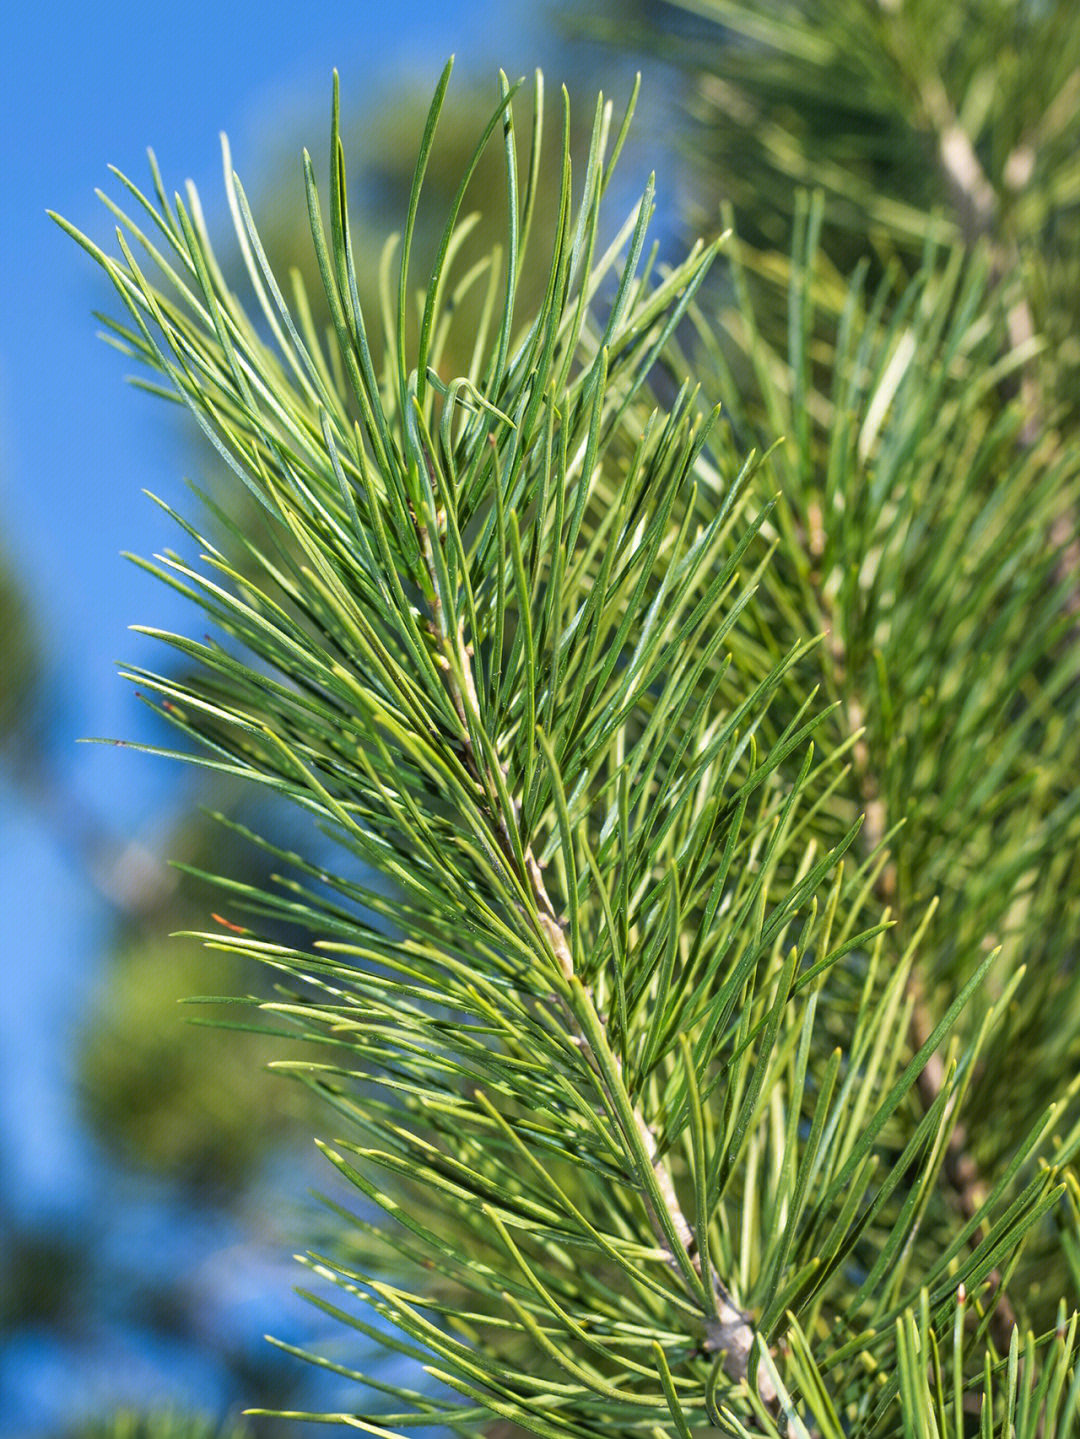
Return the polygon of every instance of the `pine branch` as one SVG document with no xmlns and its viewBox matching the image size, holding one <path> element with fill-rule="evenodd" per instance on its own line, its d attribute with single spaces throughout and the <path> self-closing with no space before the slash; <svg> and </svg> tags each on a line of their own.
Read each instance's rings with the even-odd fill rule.
<svg viewBox="0 0 1080 1439">
<path fill-rule="evenodd" d="M 287 308 L 234 175 L 225 176 L 261 321 L 256 325 L 221 277 L 193 190 L 170 206 L 155 171 L 156 203 L 124 182 L 154 223 L 154 240 L 122 213 L 117 261 L 76 235 L 112 279 L 128 314 L 112 335 L 175 389 L 257 508 L 241 517 L 214 510 L 215 536 L 176 516 L 197 561 L 170 552 L 146 567 L 208 612 L 216 632 L 203 641 L 145 630 L 184 659 L 184 674 L 129 667 L 147 701 L 195 747 L 180 756 L 253 782 L 309 812 L 323 837 L 311 855 L 248 834 L 282 869 L 266 888 L 219 876 L 229 914 L 202 942 L 268 965 L 280 989 L 258 1012 L 305 1047 L 277 1066 L 317 1095 L 340 1128 L 322 1152 L 364 1204 L 356 1215 L 334 1201 L 335 1243 L 303 1261 L 341 1300 L 311 1299 L 362 1337 L 423 1363 L 437 1393 L 344 1369 L 383 1407 L 329 1418 L 375 1434 L 438 1424 L 466 1434 L 492 1416 L 553 1439 L 717 1427 L 734 1435 L 822 1432 L 871 1439 L 922 1386 L 913 1352 L 953 1320 L 956 1291 L 1016 1265 L 1026 1240 L 1060 1204 L 1080 1135 L 1055 1106 L 1026 1117 L 999 1179 L 959 1231 L 939 1190 L 949 1126 L 1011 1012 L 1018 974 L 953 1038 L 931 1108 L 918 1114 L 917 1080 L 990 972 L 989 956 L 963 982 L 912 1055 L 909 982 L 921 933 L 899 954 L 872 913 L 879 858 L 850 861 L 860 828 L 846 810 L 854 734 L 835 734 L 845 695 L 824 709 L 804 679 L 821 625 L 813 589 L 788 573 L 789 494 L 752 508 L 758 461 L 735 456 L 683 373 L 672 339 L 700 290 L 715 246 L 656 276 L 645 248 L 652 183 L 606 251 L 597 242 L 612 110 L 599 103 L 575 215 L 564 104 L 554 239 L 535 312 L 515 313 L 533 174 L 520 207 L 512 89 L 504 81 L 416 301 L 409 269 L 421 189 L 450 72 L 446 70 L 424 129 L 395 280 L 384 283 L 384 371 L 377 376 L 359 303 L 335 93 L 329 227 L 309 163 L 308 208 L 331 329 L 320 334 L 306 295 Z M 481 150 L 502 132 L 509 203 L 503 307 L 474 347 L 470 375 L 446 381 L 437 364 L 452 327 L 463 196 Z M 888 341 L 871 328 L 858 369 L 871 394 L 857 445 L 874 446 L 898 383 Z M 312 937 L 309 944 L 270 943 L 259 931 L 271 916 Z M 982 1362 L 976 1333 L 955 1349 L 958 1376 Z M 858 703 L 867 688 L 848 644 L 844 690 Z M 791 635 L 792 595 L 807 599 L 808 633 Z M 531 157 L 539 166 L 542 86 L 536 81 Z M 916 393 L 915 418 L 940 398 Z"/>
<path fill-rule="evenodd" d="M 945 561 L 952 535 L 964 534 L 963 527 L 945 528 L 939 551 L 934 529 L 921 520 L 918 544 L 925 547 L 906 575 L 894 558 L 903 555 L 905 494 L 920 497 L 933 492 L 918 475 L 914 450 L 905 469 L 892 470 L 893 490 L 880 491 L 874 502 L 889 519 L 891 535 L 884 554 L 876 548 L 876 512 L 840 518 L 840 505 L 865 492 L 856 466 L 871 465 L 889 469 L 889 456 L 903 449 L 886 434 L 891 413 L 901 430 L 909 430 L 908 413 L 919 404 L 900 364 L 920 363 L 930 385 L 934 385 L 931 355 L 909 331 L 893 339 L 877 370 L 863 371 L 854 391 L 848 357 L 858 350 L 861 365 L 875 366 L 867 340 L 858 340 L 854 289 L 834 301 L 814 270 L 815 219 L 796 238 L 795 257 L 789 272 L 789 351 L 774 359 L 759 333 L 745 290 L 741 293 L 741 331 L 735 331 L 740 347 L 751 354 L 770 427 L 794 429 L 794 464 L 782 468 L 785 493 L 792 497 L 792 509 L 807 516 L 781 531 L 784 550 L 791 558 L 790 583 L 801 591 L 811 624 L 829 630 L 827 685 L 838 700 L 865 819 L 861 841 L 867 855 L 875 854 L 888 839 L 890 822 L 913 797 L 911 790 L 898 789 L 894 776 L 876 769 L 882 758 L 893 764 L 904 734 L 903 656 L 916 653 L 934 655 L 937 639 L 932 622 L 920 607 L 933 596 L 932 583 L 922 579 L 925 571 L 946 575 L 963 565 L 967 574 L 979 575 L 981 561 L 960 552 Z M 969 1148 L 969 1128 L 955 1119 L 945 1158 L 945 1174 L 954 1191 L 956 1208 L 969 1219 L 982 1208 L 987 1192 Z M 812 369 L 806 353 L 811 342 L 822 345 L 812 325 L 815 297 L 844 312 L 831 378 L 826 370 L 826 404 L 807 389 Z M 938 860 L 939 873 L 947 875 L 948 842 L 942 842 L 951 817 L 936 809 L 942 793 L 958 784 L 961 771 L 941 768 L 949 782 L 928 780 L 916 819 L 927 827 L 926 854 Z M 931 887 L 909 867 L 901 880 L 895 854 L 878 867 L 874 888 L 879 901 L 895 910 L 908 894 Z M 918 970 L 914 970 L 910 986 L 912 1052 L 920 1052 L 932 1028 L 932 1006 Z M 1041 447 L 1038 471 L 1055 494 L 1055 506 L 1039 522 L 1051 533 L 1071 485 L 1056 471 L 1053 438 Z M 984 927 L 972 930 L 972 939 L 984 953 L 995 946 L 987 937 L 996 928 L 1009 893 L 1005 880 L 997 891 L 989 881 Z M 1032 587 L 1032 615 L 1052 606 L 1055 613 L 1054 635 L 1060 637 L 1066 580 L 1057 573 L 1052 590 Z M 933 1056 L 918 1082 L 927 1114 L 941 1099 L 946 1069 L 940 1056 Z M 993 1326 L 1000 1352 L 1006 1352 L 1015 1315 L 1006 1295 L 999 1293 Z M 907 601 L 915 620 L 898 625 L 876 598 L 881 593 Z M 760 432 L 744 414 L 729 383 L 723 392 L 744 438 Z M 865 560 L 856 586 L 842 578 L 855 573 L 861 562 L 852 541 L 873 546 L 874 568 L 867 586 Z M 810 425 L 803 417 L 812 407 L 816 423 L 835 428 L 825 439 L 825 453 L 817 460 Z M 1011 453 L 1013 428 L 1001 435 L 1002 464 L 1029 468 L 1024 449 Z M 851 662 L 848 643 L 861 643 L 866 632 L 874 636 L 875 653 Z M 925 282 L 920 278 L 899 305 L 908 316 L 931 301 L 914 299 Z M 896 850 L 917 860 L 919 839 L 912 845 L 901 830 L 895 841 Z M 817 473 L 827 472 L 835 499 L 833 511 L 818 487 Z M 1058 655 L 1052 647 L 1047 663 L 1075 672 L 1066 647 Z M 940 962 L 930 950 L 926 970 L 936 988 L 941 982 Z M 960 683 L 961 694 L 980 683 L 973 664 L 970 679 Z M 1057 839 L 1039 837 L 1047 855 L 1056 853 Z M 988 336 L 988 361 L 992 363 L 1000 341 Z M 995 1289 L 1002 1290 L 1002 1270 L 988 1276 Z M 985 613 L 995 613 L 997 604 L 984 592 Z M 946 659 L 936 661 L 936 674 L 950 673 Z M 1048 567 L 1057 563 L 1055 550 L 1043 551 Z M 1009 482 L 998 473 L 998 494 L 1006 493 Z M 898 677 L 897 691 L 887 693 L 893 675 Z M 951 509 L 956 515 L 965 501 L 958 497 Z M 874 695 L 869 704 L 863 696 L 868 685 Z M 965 920 L 978 909 L 969 901 Z M 996 562 L 989 574 L 1002 573 Z M 1041 652 L 1027 648 L 1034 660 Z M 1021 523 L 1031 523 L 1030 510 Z"/>
<path fill-rule="evenodd" d="M 654 1234 L 671 1270 L 685 1282 L 687 1259 L 700 1282 L 703 1276 L 696 1236 L 682 1209 L 670 1172 L 660 1157 L 657 1137 L 639 1106 L 633 1105 L 626 1092 L 621 1063 L 608 1041 L 606 1024 L 590 987 L 577 979 L 574 958 L 566 938 L 567 920 L 555 910 L 530 843 L 525 840 L 523 881 L 532 889 L 538 939 L 550 947 L 571 993 L 561 1002 L 569 1029 L 596 1078 L 611 1118 L 620 1127 L 639 1164 L 653 1174 L 653 1195 L 645 1199 Z M 436 600 L 432 628 L 443 655 L 442 666 L 452 701 L 461 723 L 461 742 L 472 777 L 489 798 L 488 819 L 509 866 L 516 863 L 510 828 L 520 828 L 521 802 L 510 794 L 511 813 L 503 813 L 497 798 L 500 789 L 479 761 L 470 734 L 482 724 L 471 657 L 460 626 L 453 635 L 447 632 L 441 606 Z M 752 1350 L 760 1341 L 747 1314 L 737 1306 L 718 1272 L 710 1275 L 711 1293 L 701 1290 L 710 1309 L 704 1351 L 722 1355 L 725 1371 L 736 1382 L 746 1379 Z M 417 523 L 417 535 L 425 560 L 432 590 L 437 596 L 439 584 L 428 527 Z M 775 1404 L 776 1392 L 764 1365 L 756 1373 L 756 1390 L 767 1404 Z"/>
<path fill-rule="evenodd" d="M 888 841 L 888 818 L 880 781 L 873 770 L 866 738 L 865 714 L 847 672 L 841 625 L 827 592 L 817 589 L 819 608 L 830 624 L 830 650 L 838 685 L 846 695 L 843 710 L 846 730 L 853 740 L 852 750 L 853 765 L 865 817 L 862 834 L 866 854 L 871 858 L 881 852 Z M 965 1220 L 972 1220 L 981 1212 L 988 1193 L 977 1163 L 969 1149 L 967 1130 L 948 1104 L 949 1126 L 944 1171 Z M 913 967 L 907 982 L 910 1010 L 910 1047 L 916 1054 L 926 1046 L 934 1027 L 932 1012 L 919 971 Z M 1018 1320 L 997 1268 L 987 1276 L 993 1293 L 992 1331 L 999 1352 L 1007 1353 Z M 939 1052 L 932 1052 L 916 1080 L 925 1113 L 932 1113 L 946 1092 L 946 1068 Z M 896 906 L 898 885 L 895 861 L 889 856 L 877 871 L 873 890 L 886 910 Z"/>
<path fill-rule="evenodd" d="M 942 79 L 926 55 L 915 56 L 896 23 L 896 30 L 887 21 L 885 33 L 893 35 L 901 68 L 915 89 L 923 121 L 935 136 L 940 165 L 950 191 L 964 241 L 971 249 L 982 243 L 988 244 L 994 281 L 999 284 L 1020 271 L 1023 258 L 1015 241 L 1002 232 L 999 194 L 989 179 L 968 134 L 958 118 Z M 1072 614 L 1080 613 L 1080 587 L 1075 578 L 1080 572 L 1080 529 L 1075 512 L 1064 512 L 1056 518 L 1049 537 L 1058 557 L 1057 576 L 1072 587 L 1066 604 Z M 1025 417 L 1021 443 L 1032 446 L 1046 430 L 1050 408 L 1039 377 L 1037 354 L 1025 362 L 1020 373 L 1020 394 Z M 1009 347 L 1016 352 L 1031 352 L 1039 332 L 1026 288 L 1020 286 L 1005 311 Z M 1002 168 L 1002 176 L 1020 190 L 1023 175 L 1030 176 L 1038 163 L 1033 140 L 1025 135 L 1010 152 Z M 886 0 L 878 0 L 883 11 L 890 8 Z"/>
<path fill-rule="evenodd" d="M 1022 259 L 1016 244 L 1001 233 L 999 198 L 958 115 L 931 55 L 916 50 L 905 27 L 906 18 L 887 0 L 878 0 L 885 15 L 883 30 L 898 68 L 915 93 L 921 121 L 935 137 L 937 154 L 965 243 L 972 250 L 984 241 L 989 245 L 991 281 L 995 286 L 1018 272 Z M 950 1135 L 945 1171 L 963 1215 L 969 1220 L 979 1209 L 987 1191 L 977 1163 L 968 1147 L 965 1126 L 957 1121 Z M 1063 509 L 1050 528 L 1050 542 L 1057 556 L 1056 579 L 1071 589 L 1066 604 L 1072 614 L 1080 610 L 1080 545 L 1075 514 Z M 1037 357 L 1028 358 L 1020 370 L 1020 398 L 1025 419 L 1019 440 L 1026 446 L 1034 445 L 1046 429 L 1047 407 L 1038 376 Z M 865 743 L 859 743 L 853 752 L 867 818 L 864 834 L 872 850 L 885 841 L 885 820 L 880 784 L 870 769 Z M 1008 349 L 1022 354 L 1030 351 L 1037 332 L 1031 305 L 1022 286 L 1005 308 Z M 993 1329 L 999 1351 L 1007 1353 L 1016 1315 L 997 1270 L 989 1277 L 997 1292 Z M 912 974 L 912 1049 L 920 1049 L 932 1027 L 925 991 L 917 973 Z M 943 1068 L 940 1056 L 933 1056 L 919 1079 L 919 1089 L 928 1112 L 942 1091 Z M 877 890 L 886 903 L 893 902 L 896 890 L 895 867 L 890 861 L 881 872 Z M 856 698 L 849 695 L 847 703 L 851 734 L 863 729 L 863 714 Z M 1015 150 L 1006 161 L 1003 174 L 1016 173 L 1018 164 Z M 841 678 L 845 668 L 842 652 L 837 657 Z"/>
</svg>

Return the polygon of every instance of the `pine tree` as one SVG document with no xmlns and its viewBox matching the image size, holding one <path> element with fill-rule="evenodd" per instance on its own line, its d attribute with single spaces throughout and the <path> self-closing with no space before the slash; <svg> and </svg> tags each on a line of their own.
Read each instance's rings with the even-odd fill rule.
<svg viewBox="0 0 1080 1439">
<path fill-rule="evenodd" d="M 333 1242 L 307 1256 L 319 1305 L 364 1341 L 421 1362 L 429 1382 L 414 1390 L 323 1355 L 304 1356 L 358 1382 L 356 1408 L 334 1419 L 375 1435 L 431 1426 L 473 1435 L 501 1420 L 538 1434 L 1064 1435 L 1080 1432 L 1075 1302 L 1080 1266 L 1075 968 L 1077 648 L 1059 537 L 1074 511 L 1077 457 L 1044 413 L 1031 437 L 1007 289 L 989 259 L 929 244 L 914 276 L 842 281 L 820 256 L 821 204 L 797 211 L 784 347 L 758 321 L 744 253 L 722 236 L 665 269 L 647 245 L 653 184 L 608 244 L 599 209 L 630 122 L 599 101 L 584 176 L 572 178 L 567 143 L 554 158 L 560 206 L 550 250 L 530 243 L 542 153 L 543 83 L 533 84 L 531 140 L 519 144 L 518 90 L 504 82 L 419 289 L 409 263 L 426 165 L 450 75 L 441 76 L 422 141 L 396 268 L 384 264 L 379 317 L 361 312 L 335 91 L 328 198 L 306 162 L 308 217 L 332 326 L 321 333 L 301 285 L 286 302 L 230 168 L 225 177 L 256 309 L 250 314 L 222 279 L 195 194 L 146 196 L 128 179 L 115 259 L 72 230 L 113 281 L 127 312 L 112 335 L 184 402 L 258 510 L 258 523 L 175 517 L 187 549 L 145 564 L 207 612 L 215 633 L 202 640 L 147 630 L 182 659 L 184 674 L 127 668 L 146 700 L 185 737 L 178 755 L 292 801 L 314 822 L 307 852 L 245 833 L 280 869 L 270 888 L 216 876 L 227 915 L 202 941 L 267 965 L 279 989 L 250 1019 L 295 1041 L 277 1066 L 323 1100 L 333 1137 L 320 1145 L 357 1206 L 328 1200 Z M 478 155 L 501 142 L 508 195 L 505 259 L 469 253 L 464 200 Z M 454 318 L 470 286 L 490 299 L 463 346 Z M 718 254 L 733 257 L 734 300 L 709 285 Z M 265 936 L 281 920 L 311 937 L 293 946 Z M 462 375 L 442 368 L 446 353 L 471 356 Z"/>
</svg>

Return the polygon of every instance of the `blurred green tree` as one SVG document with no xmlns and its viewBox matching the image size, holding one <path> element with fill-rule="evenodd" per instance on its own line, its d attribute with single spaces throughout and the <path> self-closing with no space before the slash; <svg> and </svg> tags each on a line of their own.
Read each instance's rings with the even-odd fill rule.
<svg viewBox="0 0 1080 1439">
<path fill-rule="evenodd" d="M 685 79 L 683 144 L 695 175 L 690 229 L 709 231 L 721 202 L 729 203 L 750 246 L 775 258 L 791 253 L 800 190 L 822 192 L 821 259 L 842 277 L 871 255 L 877 269 L 899 260 L 910 273 L 920 264 L 928 239 L 985 244 L 994 276 L 1013 280 L 1007 328 L 1014 349 L 1037 345 L 1042 358 L 1024 366 L 1029 401 L 1050 412 L 1077 404 L 1080 345 L 1072 319 L 1080 307 L 1080 157 L 1076 117 L 1080 103 L 1080 28 L 1072 0 L 966 0 L 944 8 L 924 0 L 831 0 L 825 4 L 793 0 L 765 6 L 756 0 L 634 0 L 613 19 L 586 10 L 572 22 L 620 46 L 644 47 L 680 69 Z M 780 308 L 769 316 L 774 336 L 784 317 Z"/>
<path fill-rule="evenodd" d="M 251 1431 L 245 1426 L 221 1426 L 209 1420 L 173 1412 L 144 1415 L 126 1411 L 108 1419 L 81 1427 L 71 1435 L 69 1439 L 247 1439 Z"/>
<path fill-rule="evenodd" d="M 40 747 L 40 693 L 43 665 L 39 642 L 23 591 L 8 557 L 0 552 L 0 670 L 5 678 L 0 690 L 0 750 L 9 764 L 17 767 L 28 762 L 30 755 Z"/>
</svg>

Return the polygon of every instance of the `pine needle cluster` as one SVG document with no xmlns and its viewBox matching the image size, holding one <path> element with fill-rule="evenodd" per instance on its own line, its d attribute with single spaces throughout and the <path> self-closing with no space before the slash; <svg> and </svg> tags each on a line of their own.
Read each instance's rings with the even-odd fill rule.
<svg viewBox="0 0 1080 1439">
<path fill-rule="evenodd" d="M 804 205 L 785 278 L 789 324 L 783 347 L 757 325 L 747 253 L 725 235 L 665 268 L 648 242 L 653 184 L 607 243 L 600 208 L 629 125 L 600 97 L 583 174 L 572 173 L 565 93 L 561 151 L 545 157 L 541 77 L 519 147 L 520 88 L 506 84 L 461 181 L 432 270 L 418 284 L 409 263 L 424 177 L 450 67 L 428 113 L 403 233 L 383 254 L 380 314 L 361 312 L 335 89 L 328 196 L 306 160 L 308 216 L 331 325 L 322 333 L 301 283 L 285 298 L 226 154 L 226 186 L 253 301 L 247 310 L 222 276 L 194 190 L 169 198 L 155 166 L 151 196 L 121 175 L 131 214 L 116 204 L 118 259 L 77 233 L 123 301 L 110 337 L 158 376 L 145 384 L 185 403 L 258 514 L 242 524 L 208 500 L 206 525 L 174 513 L 184 549 L 141 563 L 200 607 L 214 628 L 204 640 L 147 629 L 182 665 L 124 671 L 184 742 L 171 754 L 255 783 L 308 811 L 314 826 L 306 855 L 247 833 L 280 867 L 270 888 L 215 876 L 228 915 L 203 941 L 268 966 L 278 987 L 250 1019 L 291 1039 L 278 1065 L 325 1105 L 325 1155 L 356 1200 L 331 1203 L 333 1244 L 307 1255 L 315 1302 L 368 1344 L 419 1362 L 426 1381 L 411 1389 L 327 1355 L 303 1355 L 357 1383 L 355 1405 L 329 1419 L 381 1436 L 430 1427 L 473 1435 L 501 1421 L 552 1439 L 575 1435 L 1067 1435 L 1080 1430 L 1075 1300 L 1080 1269 L 1075 931 L 1077 853 L 1075 585 L 1050 538 L 1073 511 L 1078 460 L 1052 428 L 1030 443 L 1014 377 L 1028 358 L 1008 338 L 1008 298 L 977 259 L 929 245 L 914 279 L 840 282 L 819 257 L 820 205 Z M 469 253 L 468 180 L 487 146 L 503 149 L 508 221 L 502 252 Z M 539 175 L 550 163 L 560 180 L 551 248 L 530 247 Z M 454 334 L 455 312 L 473 289 L 485 297 L 470 345 Z M 259 932 L 275 919 L 311 937 L 292 947 Z M 517 302 L 524 274 L 542 301 L 527 314 Z M 446 372 L 445 354 L 472 354 L 465 374 Z M 722 253 L 735 284 L 711 286 Z"/>
</svg>

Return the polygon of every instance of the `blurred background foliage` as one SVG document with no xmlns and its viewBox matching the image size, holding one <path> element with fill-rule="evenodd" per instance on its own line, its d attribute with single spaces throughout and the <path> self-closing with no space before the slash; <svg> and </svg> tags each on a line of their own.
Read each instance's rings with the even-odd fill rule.
<svg viewBox="0 0 1080 1439">
<path fill-rule="evenodd" d="M 793 495 L 793 525 L 812 523 L 815 479 L 828 464 L 828 403 L 812 383 L 829 373 L 853 269 L 894 298 L 918 270 L 930 239 L 981 248 L 990 285 L 1010 283 L 1001 344 L 1041 340 L 1029 363 L 1002 382 L 1024 387 L 1048 445 L 1077 417 L 1080 357 L 1080 32 L 1072 0 L 968 0 L 946 7 L 923 0 L 789 0 L 767 5 L 758 0 L 632 0 L 552 9 L 547 55 L 549 147 L 561 121 L 557 81 L 569 75 L 575 88 L 573 148 L 579 153 L 591 116 L 584 98 L 601 85 L 622 97 L 627 66 L 644 65 L 648 85 L 665 88 L 662 126 L 638 123 L 638 143 L 659 169 L 677 154 L 685 179 L 678 218 L 687 235 L 712 234 L 733 216 L 740 236 L 742 293 L 730 268 L 720 267 L 717 301 L 726 320 L 717 373 L 728 376 L 733 445 L 774 436 L 779 402 L 797 428 L 787 375 L 791 254 L 808 222 L 799 193 L 807 184 L 825 193 L 818 242 L 807 254 L 816 306 L 808 344 L 810 421 L 804 446 L 775 460 Z M 296 1196 L 312 1178 L 303 1091 L 264 1072 L 276 1045 L 182 1022 L 202 1015 L 177 1003 L 190 995 L 247 993 L 264 979 L 170 932 L 209 927 L 223 900 L 191 871 L 213 869 L 265 882 L 268 858 L 205 812 L 281 835 L 281 812 L 269 823 L 252 795 L 189 787 L 148 845 L 123 841 L 63 783 L 46 738 L 58 701 L 48 639 L 26 599 L 14 560 L 0 552 L 0 755 L 22 802 L 36 807 L 103 900 L 108 917 L 99 990 L 72 1040 L 82 1112 L 92 1144 L 120 1176 L 116 1193 L 147 1195 L 163 1216 L 197 1212 L 250 1223 L 260 1188 L 290 1172 Z M 308 1377 L 264 1346 L 228 1341 L 167 1265 L 132 1278 L 82 1231 L 6 1217 L 0 1183 L 0 1339 L 17 1347 L 28 1333 L 84 1334 L 94 1306 L 126 1304 L 140 1333 L 216 1349 L 228 1368 L 225 1408 L 257 1391 L 261 1403 L 293 1401 Z M 378 256 L 406 209 L 417 138 L 431 93 L 427 70 L 413 82 L 384 81 L 349 123 L 350 208 L 370 287 L 363 306 L 378 308 Z M 311 251 L 297 151 L 327 129 L 321 111 L 294 129 L 266 124 L 262 161 L 242 176 L 275 273 L 297 270 L 316 305 L 321 289 Z M 418 231 L 417 264 L 424 267 L 492 93 L 489 74 L 456 85 L 441 124 Z M 906 704 L 921 744 L 939 744 L 952 700 L 923 686 L 901 700 L 878 693 L 873 616 L 854 645 L 872 719 Z M 1074 954 L 1076 889 L 1066 853 L 1034 912 L 1053 974 Z M 129 1414 L 77 1432 L 106 1439 L 240 1439 L 211 1423 Z M 478 254 L 499 240 L 505 224 L 501 163 L 494 147 L 473 184 Z M 185 423 L 175 426 L 177 472 L 193 467 L 217 498 L 215 476 Z M 889 825 L 898 816 L 917 756 L 912 741 L 886 774 Z M 476 273 L 460 301 L 462 336 L 479 322 L 491 273 Z M 556 215 L 541 197 L 531 244 L 548 249 Z M 899 851 L 901 865 L 930 850 L 917 821 Z M 1018 1024 L 1017 1043 L 1045 1044 L 1046 1003 L 1026 1031 Z M 949 870 L 941 855 L 911 889 L 926 896 Z M 1059 547 L 1068 543 L 1066 509 L 1044 517 Z M 446 353 L 442 378 L 466 372 L 469 355 Z M 1059 774 L 1046 780 L 1044 811 L 1062 799 Z M 1002 435 L 996 453 L 1002 459 L 1025 437 Z M 259 1420 L 251 1435 L 296 1431 Z M 986 1083 L 1008 1085 L 1008 1056 Z M 177 858 L 191 870 L 166 870 L 162 857 Z M 800 623 L 814 630 L 825 616 L 808 613 Z M 980 854 L 968 855 L 966 874 L 978 874 Z M 1050 897 L 1063 895 L 1056 930 Z"/>
<path fill-rule="evenodd" d="M 683 73 L 686 126 L 679 140 L 694 174 L 686 220 L 692 234 L 713 224 L 721 200 L 734 207 L 744 240 L 759 249 L 789 253 L 799 189 L 817 189 L 826 197 L 821 250 L 841 276 L 870 256 L 880 268 L 896 260 L 910 270 L 918 264 L 929 233 L 941 239 L 988 240 L 998 273 L 1021 266 L 1032 332 L 1046 337 L 1051 370 L 1061 382 L 1057 399 L 1075 403 L 1080 344 L 1073 322 L 1080 293 L 1080 159 L 1076 118 L 1080 105 L 1080 31 L 1072 5 L 1034 0 L 962 0 L 944 7 L 929 0 L 783 0 L 766 6 L 753 0 L 633 0 L 624 14 L 580 17 L 580 30 L 660 55 Z"/>
<path fill-rule="evenodd" d="M 0 755 L 16 774 L 24 775 L 33 761 L 33 755 L 40 742 L 40 711 L 44 661 L 41 640 L 28 607 L 20 581 L 7 554 L 0 550 L 0 671 L 4 676 L 4 683 L 0 690 Z"/>
<path fill-rule="evenodd" d="M 302 1143 L 294 1090 L 265 1073 L 265 1064 L 275 1055 L 273 1042 L 254 1038 L 241 1045 L 220 1023 L 237 1017 L 216 1004 L 178 1010 L 177 1005 L 200 996 L 245 995 L 258 975 L 231 956 L 215 956 L 177 932 L 215 926 L 214 910 L 224 903 L 195 872 L 219 865 L 253 883 L 267 883 L 270 874 L 261 854 L 204 809 L 194 808 L 182 815 L 165 839 L 174 879 L 151 906 L 121 915 L 116 925 L 109 964 L 93 1015 L 82 1032 L 79 1059 L 85 1119 L 108 1152 L 120 1163 L 149 1172 L 205 1200 L 227 1203 L 254 1181 L 269 1152 Z M 258 818 L 251 794 L 216 786 L 213 803 L 236 823 Z"/>
<path fill-rule="evenodd" d="M 79 1430 L 78 1439 L 248 1439 L 251 1430 L 244 1426 L 219 1426 L 210 1420 L 164 1411 L 158 1414 L 146 1415 L 124 1412 L 100 1422 L 93 1422 Z"/>
</svg>

